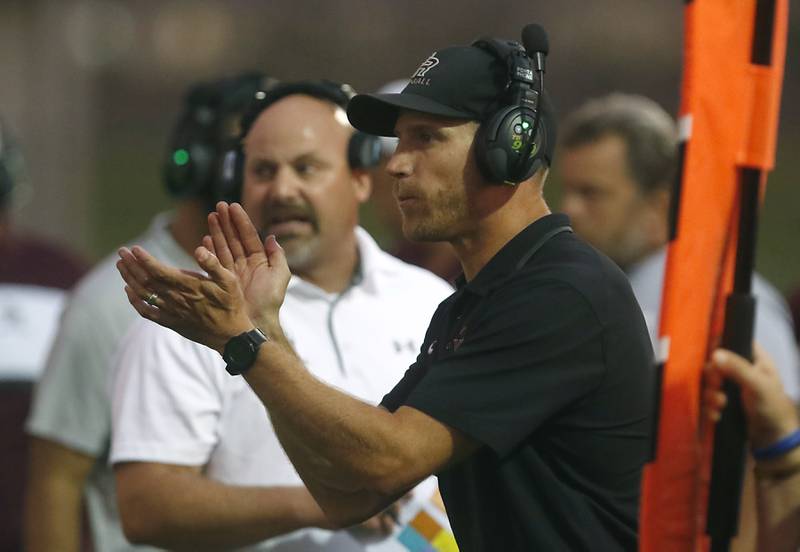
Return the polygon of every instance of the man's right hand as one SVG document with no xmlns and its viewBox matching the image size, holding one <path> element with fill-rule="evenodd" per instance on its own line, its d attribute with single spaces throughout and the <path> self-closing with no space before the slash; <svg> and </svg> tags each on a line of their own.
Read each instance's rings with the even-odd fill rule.
<svg viewBox="0 0 800 552">
<path fill-rule="evenodd" d="M 218 202 L 216 212 L 210 213 L 208 219 L 210 235 L 203 239 L 203 246 L 217 257 L 222 266 L 233 273 L 238 280 L 248 307 L 248 314 L 255 324 L 265 330 L 277 322 L 278 311 L 284 300 L 286 291 L 291 274 L 282 249 L 273 236 L 268 236 L 263 243 L 249 217 L 240 204 L 236 203 L 229 205 L 224 202 Z"/>
<path fill-rule="evenodd" d="M 242 207 L 237 204 L 230 207 L 221 201 L 216 212 L 209 216 L 211 236 L 204 238 L 205 245 L 197 248 L 195 255 L 199 265 L 208 275 L 179 270 L 161 263 L 141 247 L 120 248 L 117 267 L 126 283 L 125 290 L 132 305 L 141 316 L 173 330 L 185 337 L 221 352 L 230 338 L 257 327 L 269 335 L 281 335 L 277 313 L 283 300 L 290 275 L 282 249 L 271 235 L 263 245 Z"/>
</svg>

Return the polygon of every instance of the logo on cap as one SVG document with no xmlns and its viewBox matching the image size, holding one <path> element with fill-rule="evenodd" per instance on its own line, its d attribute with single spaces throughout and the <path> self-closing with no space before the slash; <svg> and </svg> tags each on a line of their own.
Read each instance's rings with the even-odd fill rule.
<svg viewBox="0 0 800 552">
<path fill-rule="evenodd" d="M 440 60 L 436 56 L 437 52 L 434 52 L 423 62 L 413 74 L 410 79 L 410 84 L 413 84 L 426 86 L 430 83 L 430 79 L 425 77 L 428 71 L 437 65 L 438 65 Z"/>
</svg>

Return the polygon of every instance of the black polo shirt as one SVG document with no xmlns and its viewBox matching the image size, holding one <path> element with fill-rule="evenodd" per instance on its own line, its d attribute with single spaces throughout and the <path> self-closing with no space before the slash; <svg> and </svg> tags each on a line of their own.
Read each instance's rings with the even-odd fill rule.
<svg viewBox="0 0 800 552">
<path fill-rule="evenodd" d="M 436 310 L 417 360 L 381 404 L 392 412 L 405 404 L 457 429 L 483 445 L 472 456 L 437 475 L 447 511 L 461 551 L 590 551 L 636 550 L 641 473 L 648 453 L 654 393 L 652 351 L 645 323 L 625 274 L 612 262 L 567 230 L 569 219 L 561 214 L 540 218 L 507 243 L 468 284 L 464 284 Z"/>
</svg>

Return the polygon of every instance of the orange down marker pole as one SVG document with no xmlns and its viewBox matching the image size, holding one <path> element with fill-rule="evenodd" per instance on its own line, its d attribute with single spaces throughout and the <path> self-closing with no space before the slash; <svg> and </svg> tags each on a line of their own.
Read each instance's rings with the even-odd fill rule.
<svg viewBox="0 0 800 552">
<path fill-rule="evenodd" d="M 705 530 L 714 536 L 713 551 L 725 550 L 736 529 L 740 488 L 744 428 L 734 406 L 724 412 L 715 458 L 715 474 L 710 471 L 714 428 L 705 426 L 700 417 L 701 373 L 711 351 L 725 333 L 725 344 L 747 356 L 753 320 L 747 320 L 750 274 L 754 258 L 755 215 L 768 171 L 773 168 L 788 19 L 788 0 L 694 0 L 686 2 L 684 68 L 679 126 L 681 130 L 681 169 L 673 196 L 671 239 L 667 259 L 660 326 L 662 374 L 655 461 L 646 467 L 641 508 L 641 551 L 683 551 L 708 550 L 712 543 Z M 711 517 L 707 516 L 710 480 L 716 476 L 711 503 Z"/>
</svg>

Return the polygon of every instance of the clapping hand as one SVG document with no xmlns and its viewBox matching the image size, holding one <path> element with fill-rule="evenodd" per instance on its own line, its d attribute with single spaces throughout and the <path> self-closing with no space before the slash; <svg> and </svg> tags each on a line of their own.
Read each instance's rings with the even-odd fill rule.
<svg viewBox="0 0 800 552">
<path fill-rule="evenodd" d="M 173 330 L 185 337 L 221 352 L 229 338 L 258 326 L 268 334 L 278 327 L 278 311 L 283 301 L 290 274 L 283 251 L 272 235 L 262 243 L 251 221 L 240 205 L 220 202 L 208 218 L 210 235 L 203 238 L 203 245 L 195 249 L 195 258 L 205 274 L 177 269 L 161 263 L 141 247 L 120 248 L 117 266 L 126 284 L 125 290 L 131 304 L 141 316 Z"/>
</svg>

